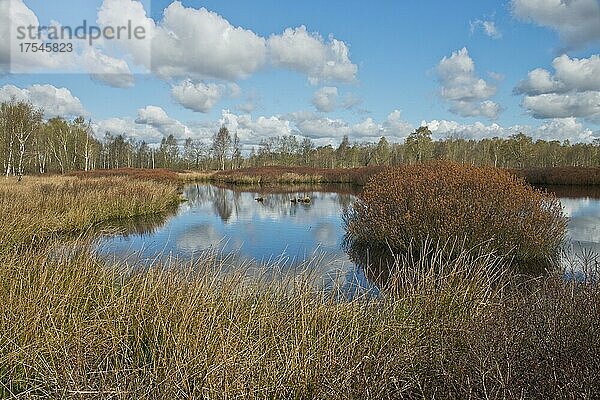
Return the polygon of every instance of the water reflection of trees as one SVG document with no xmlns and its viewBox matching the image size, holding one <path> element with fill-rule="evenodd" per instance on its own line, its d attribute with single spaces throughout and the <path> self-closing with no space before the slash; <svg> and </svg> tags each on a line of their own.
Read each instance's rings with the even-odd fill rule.
<svg viewBox="0 0 600 400">
<path fill-rule="evenodd" d="M 223 222 L 228 222 L 234 217 L 250 216 L 256 213 L 276 217 L 294 216 L 299 217 L 305 213 L 309 213 L 311 209 L 317 207 L 320 212 L 335 212 L 347 210 L 355 199 L 356 188 L 351 189 L 343 185 L 323 185 L 319 186 L 311 185 L 281 186 L 265 188 L 255 187 L 240 187 L 224 185 L 195 184 L 186 186 L 184 193 L 187 200 L 187 207 L 191 209 L 204 209 L 208 212 L 213 211 Z M 308 203 L 290 201 L 296 198 L 303 198 L 307 196 L 312 200 Z M 263 200 L 259 202 L 254 199 L 261 197 Z"/>
<path fill-rule="evenodd" d="M 231 217 L 233 213 L 233 208 L 232 206 L 234 197 L 232 191 L 225 189 L 219 188 L 215 188 L 215 189 L 212 195 L 213 199 L 213 208 L 222 221 L 227 222 Z"/>
<path fill-rule="evenodd" d="M 396 260 L 390 250 L 371 248 L 364 246 L 359 246 L 349 241 L 346 236 L 343 246 L 351 261 L 361 269 L 368 281 L 374 284 L 381 289 L 388 288 L 392 272 L 394 269 Z"/>
<path fill-rule="evenodd" d="M 194 207 L 199 207 L 204 205 L 212 199 L 212 191 L 214 187 L 207 185 L 196 184 L 194 185 L 189 185 L 185 187 L 183 192 L 184 196 L 187 200 L 189 206 Z"/>
<path fill-rule="evenodd" d="M 194 185 L 189 185 L 184 188 L 184 196 L 186 197 L 188 206 L 192 208 L 201 208 L 205 206 L 210 205 L 216 214 L 225 222 L 229 221 L 232 215 L 240 213 L 240 194 L 228 189 L 218 187 L 211 185 L 196 184 Z"/>
<path fill-rule="evenodd" d="M 255 185 L 236 185 L 219 182 L 209 185 L 211 186 L 223 188 L 239 192 L 257 193 L 266 194 L 282 194 L 305 193 L 310 193 L 314 192 L 323 193 L 332 193 L 358 195 L 362 189 L 356 185 L 344 184 L 334 184 L 330 183 L 326 184 L 289 184 Z"/>
<path fill-rule="evenodd" d="M 346 213 L 356 198 L 357 197 L 353 194 L 338 193 L 337 195 L 336 193 L 336 199 L 343 213 Z"/>
</svg>

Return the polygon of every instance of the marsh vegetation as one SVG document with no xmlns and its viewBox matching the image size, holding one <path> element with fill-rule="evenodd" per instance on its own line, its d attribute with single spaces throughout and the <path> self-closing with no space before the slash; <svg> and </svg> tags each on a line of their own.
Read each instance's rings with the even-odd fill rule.
<svg viewBox="0 0 600 400">
<path fill-rule="evenodd" d="M 289 275 L 277 261 L 259 264 L 223 254 L 216 249 L 200 251 L 191 258 L 156 259 L 152 264 L 142 264 L 133 258 L 107 263 L 88 246 L 101 230 L 131 217 L 167 213 L 179 204 L 179 181 L 130 174 L 121 176 L 31 178 L 1 181 L 0 318 L 0 397 L 59 398 L 433 398 L 598 398 L 600 331 L 596 322 L 600 316 L 600 291 L 593 280 L 565 280 L 558 269 L 530 278 L 516 275 L 507 267 L 511 260 L 496 249 L 478 246 L 454 246 L 449 258 L 450 241 L 413 241 L 413 250 L 399 253 L 376 292 L 366 292 L 349 300 L 339 297 L 336 288 L 315 285 L 314 266 L 320 258 L 307 258 Z M 513 183 L 533 200 L 553 199 Z M 254 207 L 272 206 L 271 192 L 265 191 L 265 202 Z M 318 207 L 317 196 L 311 204 L 295 207 Z M 553 213 L 556 223 L 557 230 L 562 220 Z"/>
</svg>

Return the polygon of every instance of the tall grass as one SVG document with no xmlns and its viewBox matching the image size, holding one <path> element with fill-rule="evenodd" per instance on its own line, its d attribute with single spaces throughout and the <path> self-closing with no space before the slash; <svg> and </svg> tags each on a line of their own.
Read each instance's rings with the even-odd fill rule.
<svg viewBox="0 0 600 400">
<path fill-rule="evenodd" d="M 233 184 L 250 184 L 257 185 L 309 183 L 307 184 L 334 183 L 347 183 L 362 186 L 374 175 L 385 170 L 387 167 L 379 166 L 348 168 L 321 168 L 285 166 L 266 166 L 220 171 L 180 170 L 176 171 L 165 169 L 145 169 L 135 168 L 103 169 L 86 172 L 81 171 L 69 173 L 70 176 L 76 176 L 82 178 L 112 177 L 117 176 L 165 182 L 197 182 L 202 181 L 221 182 Z M 508 172 L 524 179 L 531 185 L 568 185 L 589 186 L 600 185 L 600 167 L 540 167 L 538 168 L 504 169 Z"/>
<path fill-rule="evenodd" d="M 490 301 L 491 291 L 477 290 L 473 296 L 455 297 L 451 312 L 433 312 L 448 302 L 446 285 L 440 280 L 436 289 L 423 296 L 415 292 L 344 302 L 316 289 L 309 273 L 274 280 L 271 273 L 246 275 L 244 266 L 228 264 L 228 260 L 211 253 L 202 254 L 197 261 L 138 269 L 122 265 L 108 266 L 86 253 L 35 252 L 10 253 L 0 259 L 0 314 L 4 316 L 0 321 L 0 392 L 5 396 L 76 397 L 89 394 L 99 397 L 132 398 L 235 398 L 384 398 L 418 393 L 424 339 L 431 329 L 443 331 L 472 318 L 470 311 Z M 473 279 L 469 284 L 488 286 L 488 282 Z"/>
<path fill-rule="evenodd" d="M 596 398 L 600 393 L 598 349 L 600 345 L 600 289 L 595 285 L 566 282 L 555 276 L 509 285 L 503 276 L 502 260 L 492 255 L 461 250 L 452 263 L 442 262 L 443 257 L 419 257 L 417 272 L 411 260 L 399 258 L 394 281 L 402 284 L 388 287 L 378 296 L 346 301 L 316 288 L 310 272 L 278 277 L 272 264 L 262 274 L 217 253 L 205 253 L 190 262 L 178 261 L 141 268 L 134 265 L 107 265 L 78 245 L 74 251 L 61 252 L 56 249 L 12 252 L 0 255 L 0 397 L 63 398 L 333 398 Z M 430 244 L 431 254 L 446 254 L 435 245 Z"/>
<path fill-rule="evenodd" d="M 548 167 L 544 168 L 538 167 L 532 167 L 534 168 L 512 169 L 508 170 L 516 175 L 524 178 L 528 183 L 536 185 L 578 185 L 585 186 L 600 185 L 600 167 Z"/>
<path fill-rule="evenodd" d="M 53 238 L 76 234 L 112 221 L 123 220 L 138 216 L 162 214 L 174 209 L 179 202 L 179 196 L 176 188 L 173 184 L 131 179 L 121 177 L 80 179 L 73 177 L 57 177 L 39 178 L 29 177 L 18 183 L 13 180 L 0 180 L 0 248 L 8 248 L 12 246 L 37 245 Z"/>
<path fill-rule="evenodd" d="M 153 169 L 137 168 L 118 168 L 114 169 L 101 169 L 89 171 L 78 171 L 69 173 L 68 176 L 75 176 L 82 179 L 114 177 L 124 177 L 132 179 L 156 181 L 161 182 L 174 182 L 179 178 L 179 174 L 170 170 L 162 168 Z"/>
<path fill-rule="evenodd" d="M 214 181 L 238 184 L 260 184 L 264 185 L 277 184 L 296 184 L 301 183 L 310 184 L 333 183 L 348 183 L 356 185 L 364 185 L 371 176 L 385 169 L 382 167 L 343 168 L 329 169 L 325 168 L 293 167 L 270 166 L 268 167 L 248 168 L 226 171 L 220 171 L 213 174 L 210 179 Z"/>
</svg>

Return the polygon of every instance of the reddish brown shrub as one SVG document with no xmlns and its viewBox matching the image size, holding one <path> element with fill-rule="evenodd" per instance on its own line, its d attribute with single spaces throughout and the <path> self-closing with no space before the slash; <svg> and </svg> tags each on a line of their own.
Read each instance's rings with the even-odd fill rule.
<svg viewBox="0 0 600 400">
<path fill-rule="evenodd" d="M 426 239 L 446 241 L 458 238 L 467 247 L 484 246 L 503 255 L 511 254 L 519 261 L 545 261 L 556 256 L 565 235 L 566 223 L 561 204 L 555 196 L 534 188 L 508 172 L 491 167 L 479 167 L 449 162 L 434 162 L 429 164 L 400 166 L 375 175 L 367 184 L 353 207 L 345 216 L 347 237 L 351 243 L 369 247 L 389 248 L 398 252 L 406 251 L 411 243 L 424 243 Z"/>
<path fill-rule="evenodd" d="M 518 176 L 523 177 L 528 183 L 536 185 L 580 185 L 584 186 L 591 185 L 600 185 L 600 167 L 547 167 L 545 168 L 536 168 L 516 169 L 510 170 Z"/>
</svg>

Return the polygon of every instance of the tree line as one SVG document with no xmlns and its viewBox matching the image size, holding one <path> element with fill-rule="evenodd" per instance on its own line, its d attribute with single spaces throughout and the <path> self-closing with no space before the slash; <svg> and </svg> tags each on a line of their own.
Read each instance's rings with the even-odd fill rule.
<svg viewBox="0 0 600 400">
<path fill-rule="evenodd" d="M 452 137 L 434 141 L 431 132 L 426 126 L 418 128 L 401 143 L 391 143 L 383 136 L 376 142 L 352 142 L 345 135 L 338 146 L 316 146 L 308 137 L 301 140 L 292 135 L 265 138 L 244 155 L 237 132 L 232 134 L 226 127 L 221 127 L 209 141 L 189 138 L 179 141 L 172 135 L 167 136 L 157 145 L 151 145 L 142 140 L 135 140 L 125 132 L 105 132 L 102 138 L 95 137 L 90 122 L 81 117 L 70 119 L 58 117 L 44 120 L 43 111 L 28 103 L 14 100 L 0 104 L 0 156 L 5 176 L 39 173 L 62 173 L 78 170 L 110 169 L 128 167 L 147 168 L 200 169 L 230 169 L 276 165 L 291 165 L 324 168 L 343 168 L 378 165 L 412 164 L 437 159 L 444 159 L 473 164 L 512 168 L 574 166 L 600 166 L 600 141 L 582 143 L 536 140 L 520 132 L 507 138 L 487 138 L 479 140 Z"/>
</svg>

